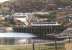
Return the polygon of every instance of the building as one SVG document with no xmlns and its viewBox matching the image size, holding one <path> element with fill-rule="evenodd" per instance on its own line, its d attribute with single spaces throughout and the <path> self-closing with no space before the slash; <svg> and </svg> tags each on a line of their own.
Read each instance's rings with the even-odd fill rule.
<svg viewBox="0 0 72 50">
<path fill-rule="evenodd" d="M 40 16 L 42 17 L 38 16 L 34 16 L 34 14 L 40 14 L 41 15 L 48 14 L 48 12 L 33 12 L 32 15 L 33 15 L 30 19 L 29 17 L 30 22 L 29 20 L 29 25 L 26 27 L 21 27 L 23 26 L 19 27 L 14 27 L 14 29 L 13 27 L 14 31 L 19 32 L 27 32 L 25 33 L 29 32 L 27 33 L 32 33 L 39 36 L 44 36 L 44 34 L 47 35 L 45 34 L 54 33 L 59 33 L 63 31 L 64 29 L 64 27 L 56 21 L 48 21 L 48 16 Z"/>
<path fill-rule="evenodd" d="M 13 16 L 14 20 L 16 23 L 17 24 L 21 25 L 22 22 L 22 25 L 28 25 L 28 20 L 29 22 L 30 17 L 32 17 L 32 14 L 30 13 L 15 13 Z"/>
</svg>

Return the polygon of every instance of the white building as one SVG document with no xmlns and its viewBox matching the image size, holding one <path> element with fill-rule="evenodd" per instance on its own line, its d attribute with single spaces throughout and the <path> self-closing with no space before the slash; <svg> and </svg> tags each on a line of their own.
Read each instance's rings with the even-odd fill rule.
<svg viewBox="0 0 72 50">
<path fill-rule="evenodd" d="M 28 25 L 28 20 L 29 22 L 30 17 L 32 17 L 32 14 L 30 13 L 15 13 L 13 16 L 15 21 L 19 21 L 25 24 L 26 25 Z"/>
</svg>

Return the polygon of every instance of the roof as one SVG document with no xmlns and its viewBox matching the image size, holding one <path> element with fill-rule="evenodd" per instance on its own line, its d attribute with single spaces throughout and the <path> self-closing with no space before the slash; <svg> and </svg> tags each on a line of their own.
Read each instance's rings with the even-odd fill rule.
<svg viewBox="0 0 72 50">
<path fill-rule="evenodd" d="M 32 12 L 32 14 L 41 14 L 41 15 L 45 14 L 49 14 L 49 12 Z"/>
<path fill-rule="evenodd" d="M 14 13 L 13 16 L 23 16 L 27 17 L 28 16 L 32 16 L 32 13 Z"/>
<path fill-rule="evenodd" d="M 13 32 L 9 32 L 7 33 L 0 33 L 0 37 L 17 37 L 26 38 L 30 38 L 37 37 L 31 33 L 19 33 Z"/>
<path fill-rule="evenodd" d="M 58 26 L 62 24 L 60 24 L 30 24 L 33 26 Z"/>
</svg>

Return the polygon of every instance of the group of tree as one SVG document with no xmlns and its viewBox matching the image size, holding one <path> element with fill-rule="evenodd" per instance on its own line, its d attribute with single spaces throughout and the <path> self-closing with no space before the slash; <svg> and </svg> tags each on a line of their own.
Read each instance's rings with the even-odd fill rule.
<svg viewBox="0 0 72 50">
<path fill-rule="evenodd" d="M 11 3 L 11 4 L 10 8 L 17 12 L 26 12 L 39 11 L 43 11 L 41 10 L 45 9 L 46 2 L 44 2 L 37 0 L 38 1 L 34 0 L 16 0 L 15 2 Z M 47 10 L 47 9 L 46 8 L 46 10 Z"/>
<path fill-rule="evenodd" d="M 71 5 L 72 7 L 72 0 L 56 0 L 57 2 L 57 4 L 66 6 L 70 6 Z"/>
<path fill-rule="evenodd" d="M 57 4 L 57 7 L 58 5 L 64 5 L 64 6 L 67 6 L 67 5 L 72 5 L 72 0 L 51 0 L 49 1 L 49 0 L 16 0 L 13 2 L 13 1 L 10 1 L 8 2 L 7 1 L 3 3 L 3 6 L 5 4 L 6 5 L 6 3 L 8 3 L 7 6 L 9 6 L 10 9 L 12 11 L 13 10 L 17 12 L 33 12 L 33 11 L 48 11 L 48 9 L 49 7 L 48 7 L 48 4 L 50 2 L 53 3 L 54 2 L 55 4 Z M 9 4 L 9 5 L 8 5 Z"/>
</svg>

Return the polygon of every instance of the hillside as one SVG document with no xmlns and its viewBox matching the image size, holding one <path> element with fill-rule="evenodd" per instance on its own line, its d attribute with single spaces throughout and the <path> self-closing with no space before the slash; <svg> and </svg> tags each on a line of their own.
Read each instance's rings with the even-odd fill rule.
<svg viewBox="0 0 72 50">
<path fill-rule="evenodd" d="M 43 11 L 48 11 L 49 8 L 54 8 L 52 9 L 56 8 L 55 2 L 57 1 L 51 0 L 16 0 L 15 2 L 11 3 L 11 4 L 10 8 L 17 12 L 30 12 Z M 50 4 L 54 4 L 54 7 L 53 5 L 51 6 L 48 5 L 48 2 Z"/>
</svg>

